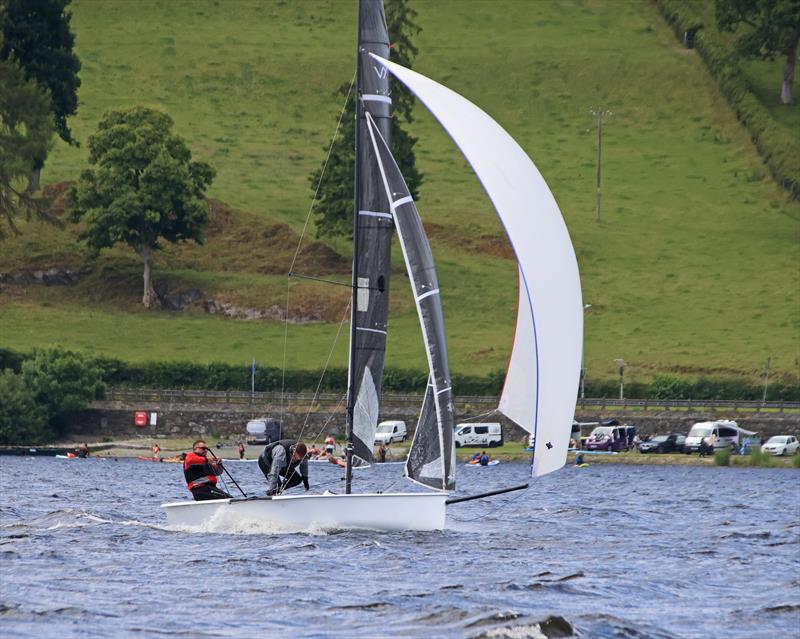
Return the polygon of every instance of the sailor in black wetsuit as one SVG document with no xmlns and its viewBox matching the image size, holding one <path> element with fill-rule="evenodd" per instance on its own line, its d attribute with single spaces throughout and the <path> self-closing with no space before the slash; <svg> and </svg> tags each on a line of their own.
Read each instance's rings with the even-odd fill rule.
<svg viewBox="0 0 800 639">
<path fill-rule="evenodd" d="M 304 443 L 289 439 L 277 441 L 267 445 L 258 458 L 258 464 L 268 483 L 268 495 L 275 495 L 287 489 L 303 483 L 306 492 L 309 488 L 307 453 L 307 448 Z"/>
</svg>

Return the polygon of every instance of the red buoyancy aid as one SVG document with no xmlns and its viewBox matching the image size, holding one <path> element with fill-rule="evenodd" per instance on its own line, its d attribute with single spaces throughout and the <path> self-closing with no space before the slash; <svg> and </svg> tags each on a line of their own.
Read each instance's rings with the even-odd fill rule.
<svg viewBox="0 0 800 639">
<path fill-rule="evenodd" d="M 208 483 L 215 485 L 217 482 L 217 473 L 215 467 L 210 463 L 206 457 L 191 452 L 186 455 L 183 466 L 185 479 L 187 483 L 187 487 L 190 491 L 193 489 Z"/>
</svg>

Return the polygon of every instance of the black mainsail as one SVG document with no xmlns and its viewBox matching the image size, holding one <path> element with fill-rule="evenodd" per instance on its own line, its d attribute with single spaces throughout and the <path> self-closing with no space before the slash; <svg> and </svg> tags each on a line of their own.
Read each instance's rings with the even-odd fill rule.
<svg viewBox="0 0 800 639">
<path fill-rule="evenodd" d="M 371 146 L 360 141 L 367 139 L 365 113 L 370 114 L 384 139 L 389 139 L 391 123 L 391 102 L 388 70 L 368 56 L 372 53 L 389 58 L 389 40 L 382 0 L 359 0 L 359 29 L 357 59 L 355 196 L 353 282 L 348 390 L 348 444 L 352 444 L 352 455 L 365 462 L 371 462 L 379 410 L 386 341 L 389 292 L 390 256 L 393 228 L 392 217 Z M 348 472 L 347 493 L 350 486 Z"/>
<path fill-rule="evenodd" d="M 432 253 L 420 218 L 407 185 L 385 141 L 381 137 L 370 115 L 366 115 L 368 131 L 377 160 L 383 187 L 390 201 L 390 207 L 405 261 L 419 317 L 429 365 L 429 380 L 420 416 L 406 465 L 406 475 L 412 480 L 440 490 L 453 490 L 455 486 L 455 452 L 453 438 L 454 423 L 451 385 L 443 317 L 438 282 Z"/>
</svg>

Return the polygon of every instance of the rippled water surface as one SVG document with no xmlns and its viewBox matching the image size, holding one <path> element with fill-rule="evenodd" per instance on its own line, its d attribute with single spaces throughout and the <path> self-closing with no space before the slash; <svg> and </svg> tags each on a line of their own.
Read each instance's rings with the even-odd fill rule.
<svg viewBox="0 0 800 639">
<path fill-rule="evenodd" d="M 293 636 L 298 637 L 541 637 L 539 623 L 549 637 L 569 627 L 583 637 L 796 637 L 800 631 L 800 474 L 797 470 L 603 465 L 565 469 L 533 482 L 530 490 L 449 506 L 447 530 L 441 533 L 394 533 L 358 532 L 275 534 L 266 529 L 254 534 L 185 533 L 169 530 L 159 503 L 187 498 L 179 466 L 127 460 L 71 460 L 0 457 L 0 637 L 144 637 L 166 635 L 217 637 Z M 462 469 L 458 493 L 470 494 L 525 481 L 527 466 L 505 462 L 493 468 Z M 359 491 L 403 487 L 400 464 L 358 471 L 355 483 Z M 266 485 L 255 464 L 229 464 L 229 468 L 245 491 L 263 492 Z M 313 490 L 344 491 L 336 467 L 311 467 Z"/>
</svg>

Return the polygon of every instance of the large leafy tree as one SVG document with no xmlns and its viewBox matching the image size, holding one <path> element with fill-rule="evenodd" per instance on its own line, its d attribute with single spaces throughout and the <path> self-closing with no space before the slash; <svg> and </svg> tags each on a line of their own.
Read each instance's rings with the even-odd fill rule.
<svg viewBox="0 0 800 639">
<path fill-rule="evenodd" d="M 6 237 L 8 231 L 18 233 L 14 218 L 24 212 L 29 218 L 33 212 L 46 219 L 50 218 L 41 202 L 25 191 L 24 185 L 37 158 L 45 156 L 53 137 L 53 127 L 49 109 L 49 98 L 34 81 L 26 80 L 23 71 L 13 62 L 0 60 L 0 238 Z"/>
<path fill-rule="evenodd" d="M 17 61 L 24 71 L 26 77 L 48 91 L 50 98 L 50 106 L 56 130 L 61 138 L 67 143 L 76 144 L 67 123 L 67 117 L 76 113 L 78 104 L 77 93 L 80 82 L 78 75 L 81 65 L 74 51 L 74 36 L 70 28 L 71 14 L 65 10 L 71 0 L 0 0 L 0 15 L 4 40 L 0 49 L 0 59 Z M 38 190 L 40 172 L 47 156 L 44 152 L 35 157 L 31 170 L 30 190 Z"/>
<path fill-rule="evenodd" d="M 342 119 L 341 129 L 336 139 L 321 183 L 320 179 L 325 164 L 310 176 L 312 188 L 316 188 L 318 183 L 316 228 L 318 236 L 352 236 L 353 192 L 352 184 L 355 160 L 355 96 L 351 92 Z M 398 82 L 392 81 L 393 116 L 391 132 L 392 152 L 414 198 L 418 198 L 418 193 L 423 177 L 416 167 L 414 149 L 417 139 L 409 135 L 402 127 L 401 122 L 412 123 L 413 117 L 414 96 Z M 392 60 L 410 68 L 418 51 L 410 39 L 422 30 L 414 21 L 418 13 L 406 5 L 406 0 L 385 0 L 385 9 L 389 36 L 392 48 Z M 338 89 L 338 93 L 345 97 L 350 91 L 350 86 L 347 82 Z"/>
<path fill-rule="evenodd" d="M 192 162 L 190 150 L 183 139 L 171 131 L 173 121 L 167 114 L 148 108 L 136 107 L 128 110 L 107 113 L 100 122 L 97 131 L 89 139 L 90 163 L 96 167 L 83 172 L 78 185 L 70 191 L 70 216 L 73 221 L 84 221 L 87 225 L 81 236 L 91 248 L 97 251 L 121 242 L 131 246 L 144 261 L 144 284 L 143 305 L 148 308 L 153 306 L 157 298 L 151 282 L 152 253 L 161 248 L 161 239 L 174 243 L 191 239 L 202 244 L 202 231 L 210 216 L 203 194 L 214 177 L 214 171 L 206 162 Z"/>
<path fill-rule="evenodd" d="M 716 0 L 716 17 L 719 28 L 724 31 L 740 33 L 735 43 L 737 51 L 745 57 L 754 58 L 773 59 L 778 56 L 786 56 L 780 94 L 782 104 L 793 104 L 792 86 L 794 78 L 800 40 L 800 0 Z"/>
</svg>

